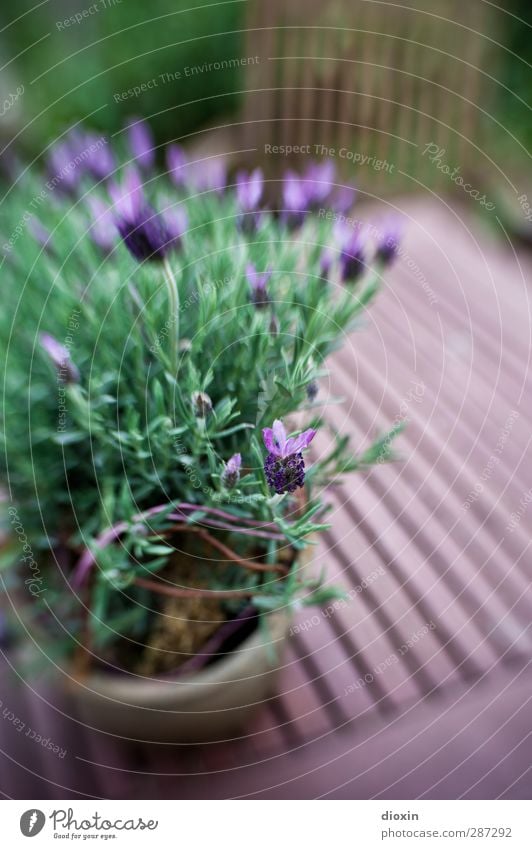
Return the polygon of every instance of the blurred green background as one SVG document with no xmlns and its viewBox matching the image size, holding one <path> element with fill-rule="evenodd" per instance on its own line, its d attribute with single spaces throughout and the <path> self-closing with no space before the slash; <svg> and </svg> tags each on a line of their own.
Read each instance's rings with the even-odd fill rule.
<svg viewBox="0 0 532 849">
<path fill-rule="evenodd" d="M 1 103 L 23 85 L 24 93 L 12 106 L 0 108 L 0 132 L 4 143 L 19 132 L 19 141 L 27 154 L 40 152 L 44 145 L 82 118 L 98 130 L 115 132 L 130 115 L 148 116 L 160 144 L 181 137 L 229 117 L 237 111 L 246 82 L 246 67 L 237 63 L 246 58 L 245 29 L 250 5 L 255 2 L 268 4 L 268 0 L 225 0 L 215 3 L 201 0 L 46 0 L 35 6 L 34 0 L 23 0 L 15 5 L 5 4 L 0 13 L 0 56 L 3 68 L 0 80 Z M 532 11 L 530 0 L 506 0 L 501 22 L 489 40 L 493 48 L 493 65 L 489 72 L 493 81 L 491 102 L 483 104 L 519 142 L 529 147 L 532 142 L 532 106 L 530 102 L 532 53 Z M 500 156 L 513 143 L 507 132 L 497 130 L 491 121 L 489 146 Z M 117 99 L 128 89 L 145 86 L 146 90 L 135 96 Z M 208 64 L 233 60 L 231 68 L 208 70 Z M 271 25 L 277 24 L 284 7 L 271 8 Z M 179 79 L 162 82 L 161 75 L 181 75 Z M 79 22 L 63 23 L 78 13 L 83 16 Z M 195 67 L 197 72 L 186 74 L 186 68 Z"/>
<path fill-rule="evenodd" d="M 208 3 L 203 0 L 73 0 L 52 0 L 34 8 L 34 0 L 24 0 L 16 5 L 4 4 L 1 15 L 0 47 L 3 65 L 9 62 L 2 75 L 2 101 L 22 83 L 25 95 L 2 118 L 4 137 L 23 128 L 21 139 L 25 147 L 38 151 L 42 145 L 82 118 L 98 129 L 112 131 L 120 127 L 129 115 L 148 116 L 159 140 L 164 141 L 184 135 L 208 123 L 221 113 L 229 113 L 235 109 L 245 68 L 235 66 L 213 71 L 205 69 L 185 77 L 185 69 L 242 57 L 246 0 Z M 151 82 L 157 81 L 139 95 L 120 100 L 115 97 L 130 88 Z M 65 25 L 64 21 L 86 10 L 82 21 Z M 179 79 L 163 82 L 159 76 L 181 74 Z"/>
</svg>

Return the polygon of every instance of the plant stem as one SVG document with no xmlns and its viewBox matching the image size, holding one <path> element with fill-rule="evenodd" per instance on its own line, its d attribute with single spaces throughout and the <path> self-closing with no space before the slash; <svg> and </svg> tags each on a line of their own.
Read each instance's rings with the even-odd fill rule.
<svg viewBox="0 0 532 849">
<path fill-rule="evenodd" d="M 288 570 L 284 566 L 276 564 L 269 565 L 259 562 L 254 562 L 240 556 L 229 547 L 209 533 L 206 529 L 186 524 L 176 524 L 163 532 L 159 532 L 156 536 L 166 538 L 174 532 L 179 531 L 194 533 L 199 536 L 213 548 L 217 550 L 225 556 L 229 562 L 233 562 L 252 571 L 259 572 L 278 572 L 282 574 L 286 574 Z"/>
<path fill-rule="evenodd" d="M 170 354 L 173 371 L 175 377 L 177 374 L 178 361 L 179 329 L 179 293 L 177 283 L 173 272 L 167 257 L 163 261 L 163 269 L 167 286 L 170 311 L 170 321 L 174 323 L 173 332 L 171 326 L 169 331 L 170 349 Z"/>
<path fill-rule="evenodd" d="M 133 582 L 137 585 L 154 592 L 180 598 L 195 598 L 199 597 L 224 599 L 231 598 L 248 598 L 256 595 L 256 591 L 252 590 L 233 590 L 227 591 L 202 589 L 198 588 L 193 589 L 170 586 L 162 583 L 142 578 L 136 578 Z"/>
</svg>

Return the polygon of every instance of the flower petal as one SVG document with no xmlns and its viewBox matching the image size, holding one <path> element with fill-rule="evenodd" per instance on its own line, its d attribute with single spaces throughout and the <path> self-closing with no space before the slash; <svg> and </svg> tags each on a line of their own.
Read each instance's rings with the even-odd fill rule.
<svg viewBox="0 0 532 849">
<path fill-rule="evenodd" d="M 298 453 L 302 451 L 307 448 L 310 444 L 316 433 L 316 429 L 308 429 L 301 433 L 298 437 L 293 440 L 289 440 L 289 442 L 292 442 L 290 453 Z"/>
<path fill-rule="evenodd" d="M 262 432 L 264 444 L 266 448 L 269 452 L 273 454 L 278 455 L 279 453 L 274 443 L 274 436 L 272 428 L 264 428 Z"/>
<path fill-rule="evenodd" d="M 280 452 L 281 456 L 286 456 L 285 451 L 286 444 L 287 440 L 287 435 L 286 430 L 281 420 L 276 419 L 273 424 L 272 428 L 275 441 Z"/>
<path fill-rule="evenodd" d="M 114 210 L 115 216 L 123 218 L 129 223 L 133 223 L 137 218 L 144 202 L 142 183 L 139 173 L 135 168 L 128 168 L 121 184 L 112 184 L 109 189 L 110 194 L 114 205 Z"/>
</svg>

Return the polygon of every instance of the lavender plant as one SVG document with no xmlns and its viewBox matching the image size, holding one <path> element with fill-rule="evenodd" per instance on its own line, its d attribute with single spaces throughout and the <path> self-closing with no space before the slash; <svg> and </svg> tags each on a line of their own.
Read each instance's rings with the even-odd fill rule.
<svg viewBox="0 0 532 849">
<path fill-rule="evenodd" d="M 197 554 L 198 586 L 171 585 L 170 592 L 183 598 L 195 593 L 220 597 L 230 617 L 249 604 L 262 613 L 297 603 L 320 604 L 338 592 L 325 581 L 299 574 L 296 556 L 326 524 L 323 487 L 334 484 L 343 473 L 391 459 L 393 430 L 356 454 L 340 433 L 332 450 L 309 457 L 312 440 L 324 427 L 318 389 L 329 357 L 361 317 L 379 289 L 383 267 L 395 258 L 399 235 L 394 221 L 374 252 L 362 230 L 342 232 L 318 208 L 344 210 L 353 191 L 336 186 L 332 165 L 313 165 L 303 177 L 289 172 L 279 188 L 280 203 L 268 206 L 261 169 L 231 177 L 223 157 L 192 163 L 176 144 L 168 148 L 168 172 L 155 169 L 153 145 L 148 128 L 137 120 L 126 129 L 129 148 L 115 151 L 79 131 L 52 148 L 47 177 L 32 171 L 22 173 L 1 208 L 3 307 L 0 316 L 0 346 L 4 364 L 2 428 L 2 476 L 43 579 L 31 600 L 36 614 L 55 624 L 55 641 L 71 653 L 83 639 L 95 647 L 121 639 L 143 640 L 170 564 L 184 550 Z M 5 586 L 27 586 L 26 554 L 15 541 L 3 559 Z"/>
</svg>

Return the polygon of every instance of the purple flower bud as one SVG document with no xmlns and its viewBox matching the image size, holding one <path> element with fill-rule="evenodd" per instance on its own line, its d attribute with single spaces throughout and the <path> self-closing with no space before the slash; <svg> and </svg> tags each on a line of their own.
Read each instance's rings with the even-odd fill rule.
<svg viewBox="0 0 532 849">
<path fill-rule="evenodd" d="M 272 271 L 269 267 L 264 273 L 258 273 L 254 265 L 250 263 L 247 265 L 246 272 L 247 279 L 250 287 L 250 298 L 252 303 L 259 309 L 266 307 L 270 303 L 270 299 L 267 288 L 268 283 L 272 275 Z"/>
<path fill-rule="evenodd" d="M 232 489 L 237 485 L 240 479 L 240 473 L 242 460 L 241 459 L 241 454 L 237 453 L 232 456 L 225 465 L 222 475 L 222 482 L 227 489 Z"/>
<path fill-rule="evenodd" d="M 196 192 L 215 192 L 220 193 L 227 187 L 227 168 L 225 160 L 221 157 L 214 157 L 196 162 L 189 163 L 188 173 L 189 180 Z"/>
<path fill-rule="evenodd" d="M 193 393 L 191 398 L 195 416 L 202 419 L 206 418 L 213 410 L 212 402 L 210 396 L 204 392 L 198 391 Z"/>
<path fill-rule="evenodd" d="M 70 144 L 66 141 L 62 141 L 55 144 L 50 151 L 48 158 L 47 168 L 49 176 L 49 182 L 54 188 L 58 188 L 67 193 L 74 193 L 78 187 L 83 171 L 82 165 L 77 165 L 75 160 L 76 150 L 71 140 Z"/>
<path fill-rule="evenodd" d="M 340 256 L 340 261 L 341 277 L 344 282 L 354 282 L 364 273 L 366 261 L 365 244 L 365 238 L 360 227 L 343 229 L 342 246 Z"/>
<path fill-rule="evenodd" d="M 133 158 L 143 170 L 150 170 L 153 166 L 155 162 L 155 144 L 153 135 L 147 122 L 138 118 L 132 118 L 129 123 L 127 129 L 128 145 Z"/>
<path fill-rule="evenodd" d="M 59 380 L 65 384 L 78 383 L 80 375 L 76 366 L 72 363 L 69 350 L 48 333 L 40 333 L 40 340 L 41 345 L 48 355 L 57 369 Z"/>
<path fill-rule="evenodd" d="M 307 212 L 307 197 L 304 183 L 294 171 L 288 171 L 285 175 L 283 183 L 283 195 L 282 199 L 283 205 L 282 218 L 289 228 L 294 229 L 302 225 Z"/>
<path fill-rule="evenodd" d="M 145 260 L 162 261 L 172 245 L 174 239 L 162 216 L 158 215 L 145 199 L 139 173 L 131 167 L 127 172 L 121 185 L 114 184 L 109 187 L 110 194 L 114 204 L 114 218 L 116 227 L 130 252 L 140 263 Z"/>
<path fill-rule="evenodd" d="M 403 234 L 403 226 L 401 220 L 394 216 L 386 219 L 381 229 L 382 234 L 378 240 L 375 257 L 377 261 L 381 262 L 385 266 L 391 265 L 396 258 L 398 254 L 400 244 Z"/>
<path fill-rule="evenodd" d="M 278 495 L 287 492 L 293 492 L 304 484 L 305 474 L 305 466 L 302 453 L 310 444 L 315 435 L 316 431 L 312 429 L 305 430 L 297 437 L 288 438 L 285 428 L 280 420 L 275 420 L 272 427 L 263 429 L 263 438 L 265 446 L 269 453 L 265 459 L 264 470 L 268 484 Z"/>
<path fill-rule="evenodd" d="M 258 229 L 262 215 L 258 209 L 263 192 L 264 183 L 262 170 L 258 168 L 248 175 L 240 171 L 236 178 L 236 190 L 237 202 L 240 210 L 240 214 L 238 220 L 238 227 L 244 232 L 254 232 Z"/>
<path fill-rule="evenodd" d="M 334 211 L 342 215 L 347 215 L 351 210 L 355 202 L 357 193 L 355 188 L 350 186 L 340 186 L 335 191 L 330 201 L 330 205 Z"/>
<path fill-rule="evenodd" d="M 182 187 L 186 182 L 186 169 L 187 161 L 186 156 L 182 147 L 173 143 L 167 149 L 166 155 L 168 171 L 174 184 L 178 187 Z"/>
<path fill-rule="evenodd" d="M 112 210 L 99 198 L 95 196 L 89 196 L 87 200 L 93 222 L 89 230 L 89 234 L 93 242 L 105 255 L 111 252 L 115 245 L 116 241 L 116 237 Z"/>
<path fill-rule="evenodd" d="M 99 181 L 109 179 L 116 169 L 116 162 L 111 148 L 109 144 L 106 140 L 91 134 L 86 134 L 84 140 L 87 168 L 94 178 Z"/>
<path fill-rule="evenodd" d="M 306 387 L 306 391 L 307 397 L 310 402 L 313 402 L 316 398 L 318 394 L 319 390 L 319 385 L 317 380 L 313 379 L 308 383 Z"/>
<path fill-rule="evenodd" d="M 262 169 L 258 168 L 248 175 L 244 172 L 238 172 L 236 179 L 236 193 L 239 206 L 242 212 L 249 212 L 257 209 L 259 205 L 263 192 L 264 182 Z"/>
<path fill-rule="evenodd" d="M 307 169 L 304 176 L 306 197 L 308 208 L 315 209 L 322 205 L 330 195 L 335 177 L 335 166 L 329 159 L 323 162 L 317 163 L 312 163 Z"/>
<path fill-rule="evenodd" d="M 326 247 L 322 253 L 320 259 L 320 274 L 324 279 L 328 279 L 335 259 L 335 253 L 330 247 Z"/>
<path fill-rule="evenodd" d="M 170 236 L 169 246 L 175 250 L 181 249 L 183 237 L 187 230 L 188 224 L 188 217 L 185 209 L 181 206 L 173 206 L 164 210 L 161 214 L 167 229 Z"/>
</svg>

